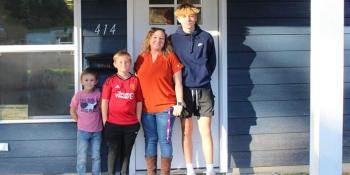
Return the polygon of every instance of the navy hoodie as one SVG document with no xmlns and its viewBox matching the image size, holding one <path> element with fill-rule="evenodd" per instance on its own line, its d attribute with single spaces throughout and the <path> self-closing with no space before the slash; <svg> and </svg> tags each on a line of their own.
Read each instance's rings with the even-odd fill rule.
<svg viewBox="0 0 350 175">
<path fill-rule="evenodd" d="M 196 88 L 205 88 L 210 87 L 211 76 L 215 70 L 216 64 L 216 57 L 214 41 L 212 36 L 208 32 L 201 30 L 199 26 L 196 24 L 194 32 L 189 34 L 184 32 L 181 25 L 174 34 L 172 34 L 169 38 L 172 44 L 174 51 L 185 67 L 182 71 L 183 77 L 183 84 L 185 87 Z"/>
</svg>

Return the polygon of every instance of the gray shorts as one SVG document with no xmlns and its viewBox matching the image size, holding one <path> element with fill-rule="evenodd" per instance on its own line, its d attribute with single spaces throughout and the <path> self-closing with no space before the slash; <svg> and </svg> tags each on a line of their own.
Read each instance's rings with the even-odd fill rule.
<svg viewBox="0 0 350 175">
<path fill-rule="evenodd" d="M 195 116 L 199 117 L 203 116 L 210 117 L 214 115 L 214 100 L 215 96 L 214 96 L 211 88 L 190 88 L 184 87 L 183 90 L 184 101 L 185 105 L 185 109 L 188 113 L 189 114 L 187 117 Z"/>
</svg>

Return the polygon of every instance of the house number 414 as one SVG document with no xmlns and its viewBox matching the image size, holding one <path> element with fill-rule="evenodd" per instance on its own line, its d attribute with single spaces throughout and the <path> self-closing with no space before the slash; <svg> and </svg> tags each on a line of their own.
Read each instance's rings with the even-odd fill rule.
<svg viewBox="0 0 350 175">
<path fill-rule="evenodd" d="M 117 30 L 116 25 L 116 24 L 111 25 L 105 24 L 104 25 L 98 24 L 96 27 L 94 32 L 98 35 L 100 35 L 104 36 L 108 33 L 112 33 L 110 34 L 115 35 Z"/>
</svg>

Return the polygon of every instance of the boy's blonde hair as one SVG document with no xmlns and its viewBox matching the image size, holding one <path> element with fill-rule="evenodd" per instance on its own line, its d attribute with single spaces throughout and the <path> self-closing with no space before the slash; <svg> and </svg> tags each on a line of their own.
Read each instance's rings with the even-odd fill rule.
<svg viewBox="0 0 350 175">
<path fill-rule="evenodd" d="M 176 8 L 175 15 L 177 17 L 186 15 L 197 14 L 201 11 L 193 5 L 189 3 L 185 3 L 181 5 Z"/>
<path fill-rule="evenodd" d="M 121 57 L 126 56 L 129 58 L 130 64 L 132 62 L 131 57 L 131 55 L 125 50 L 121 50 L 119 51 L 113 55 L 113 61 L 117 61 L 117 59 Z"/>
</svg>

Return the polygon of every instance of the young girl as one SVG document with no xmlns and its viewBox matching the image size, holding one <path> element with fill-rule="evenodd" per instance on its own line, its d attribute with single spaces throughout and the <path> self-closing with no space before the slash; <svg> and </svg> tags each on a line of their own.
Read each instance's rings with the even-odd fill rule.
<svg viewBox="0 0 350 175">
<path fill-rule="evenodd" d="M 108 155 L 108 175 L 115 175 L 115 159 L 121 157 L 120 165 L 116 165 L 121 168 L 120 175 L 129 175 L 129 161 L 131 152 L 138 132 L 140 128 L 139 122 L 141 117 L 142 105 L 142 100 L 143 100 L 138 78 L 129 73 L 131 65 L 131 58 L 129 53 L 125 51 L 118 51 L 113 57 L 113 65 L 118 70 L 116 74 L 109 77 L 104 83 L 102 91 L 102 102 L 101 106 L 103 122 L 105 126 L 104 135 L 108 148 L 109 146 Z"/>
<path fill-rule="evenodd" d="M 77 164 L 76 168 L 79 175 L 85 174 L 86 170 L 86 163 L 88 148 L 91 144 L 92 152 L 92 175 L 100 175 L 100 154 L 101 136 L 102 124 L 100 112 L 100 99 L 101 93 L 97 90 L 95 90 L 95 86 L 97 83 L 97 73 L 90 69 L 87 69 L 82 72 L 81 77 L 81 83 L 83 87 L 83 91 L 78 91 L 73 97 L 70 104 L 70 112 L 71 116 L 77 123 L 78 130 L 77 133 Z"/>
</svg>

